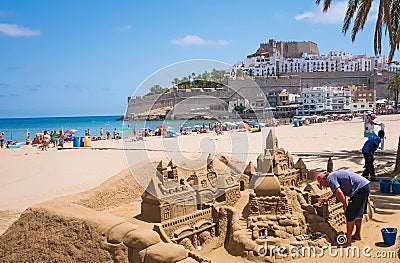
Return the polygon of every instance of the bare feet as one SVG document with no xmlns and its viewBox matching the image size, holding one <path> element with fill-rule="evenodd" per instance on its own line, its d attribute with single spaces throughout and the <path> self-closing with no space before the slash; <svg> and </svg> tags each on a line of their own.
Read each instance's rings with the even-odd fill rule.
<svg viewBox="0 0 400 263">
<path fill-rule="evenodd" d="M 350 243 L 348 242 L 344 244 L 339 246 L 339 247 L 344 248 L 350 247 L 351 245 L 351 240 Z"/>
</svg>

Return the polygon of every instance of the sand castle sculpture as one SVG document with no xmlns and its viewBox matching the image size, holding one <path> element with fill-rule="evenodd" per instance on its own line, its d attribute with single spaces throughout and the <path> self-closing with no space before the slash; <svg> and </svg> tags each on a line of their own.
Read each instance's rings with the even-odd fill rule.
<svg viewBox="0 0 400 263">
<path fill-rule="evenodd" d="M 267 135 L 265 151 L 257 158 L 257 167 L 250 162 L 246 167 L 243 174 L 218 174 L 214 171 L 211 156 L 207 157 L 207 172 L 202 174 L 195 171 L 187 178 L 181 178 L 172 161 L 166 166 L 161 161 L 157 167 L 156 177 L 158 182 L 152 179 L 146 191 L 142 196 L 142 217 L 154 223 L 154 229 L 164 242 L 178 244 L 183 246 L 190 251 L 213 249 L 224 245 L 229 253 L 255 261 L 273 261 L 279 257 L 275 254 L 260 258 L 257 254 L 259 246 L 267 241 L 272 245 L 283 245 L 308 246 L 321 247 L 329 242 L 335 243 L 338 234 L 345 222 L 342 204 L 334 199 L 321 205 L 320 200 L 330 195 L 330 190 L 326 189 L 322 190 L 313 182 L 307 185 L 302 191 L 299 187 L 307 180 L 308 171 L 301 157 L 295 164 L 291 154 L 278 146 L 278 141 L 272 132 Z M 240 196 L 244 191 L 248 191 L 248 196 Z M 236 205 L 243 201 L 245 206 Z M 329 166 L 334 165 L 330 159 Z M 212 185 L 211 189 L 206 187 Z"/>
</svg>

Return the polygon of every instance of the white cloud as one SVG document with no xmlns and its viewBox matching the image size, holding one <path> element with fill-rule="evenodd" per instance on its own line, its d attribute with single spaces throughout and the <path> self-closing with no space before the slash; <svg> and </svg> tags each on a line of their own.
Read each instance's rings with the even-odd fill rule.
<svg viewBox="0 0 400 263">
<path fill-rule="evenodd" d="M 19 26 L 15 24 L 0 23 L 0 32 L 4 34 L 4 35 L 16 37 L 21 36 L 37 36 L 41 34 L 40 30 L 34 30 L 27 28 Z"/>
<path fill-rule="evenodd" d="M 313 22 L 322 23 L 340 23 L 344 21 L 345 16 L 347 8 L 347 1 L 340 1 L 338 2 L 333 2 L 331 6 L 325 14 L 323 11 L 323 5 L 318 6 L 317 5 L 313 11 L 307 11 L 299 14 L 294 17 L 297 21 L 308 19 Z M 376 20 L 379 3 L 373 2 L 371 7 L 370 12 L 367 18 L 367 22 L 371 22 Z"/>
<path fill-rule="evenodd" d="M 299 14 L 295 16 L 295 20 L 300 20 L 307 19 L 315 17 L 315 13 L 311 12 L 305 12 L 300 14 Z"/>
<path fill-rule="evenodd" d="M 345 1 L 342 1 L 338 2 L 334 2 L 325 14 L 322 9 L 323 9 L 322 5 L 321 5 L 317 7 L 313 11 L 309 11 L 296 15 L 295 18 L 297 20 L 301 20 L 308 19 L 314 22 L 323 23 L 338 23 L 343 22 L 345 15 L 347 6 L 347 2 Z"/>
<path fill-rule="evenodd" d="M 118 26 L 116 29 L 117 32 L 120 32 L 129 30 L 133 27 L 130 25 L 121 25 L 123 26 Z"/>
<path fill-rule="evenodd" d="M 208 40 L 204 39 L 196 35 L 186 35 L 186 36 L 182 38 L 178 38 L 171 41 L 172 44 L 177 45 L 185 46 L 192 45 L 215 45 L 224 46 L 229 44 L 229 42 L 224 40 L 216 40 L 218 41 Z"/>
</svg>

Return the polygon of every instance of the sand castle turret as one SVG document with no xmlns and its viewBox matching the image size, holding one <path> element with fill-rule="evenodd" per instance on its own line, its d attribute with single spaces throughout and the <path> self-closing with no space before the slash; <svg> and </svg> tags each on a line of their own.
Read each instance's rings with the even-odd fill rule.
<svg viewBox="0 0 400 263">
<path fill-rule="evenodd" d="M 187 180 L 188 184 L 192 186 L 195 185 L 199 185 L 199 178 L 195 171 L 193 171 L 193 172 L 189 177 Z"/>
<path fill-rule="evenodd" d="M 271 174 L 265 174 L 264 176 L 260 176 L 256 183 L 256 187 L 254 190 L 255 194 L 259 197 L 274 196 L 279 196 L 281 191 L 281 188 L 280 183 L 278 179 L 275 175 Z"/>
<path fill-rule="evenodd" d="M 210 153 L 207 158 L 207 171 L 210 172 L 214 170 L 213 161 L 212 155 Z"/>
<path fill-rule="evenodd" d="M 167 168 L 164 164 L 162 160 L 161 160 L 158 165 L 156 169 L 157 170 L 156 173 L 157 177 L 161 182 L 165 182 L 168 181 L 168 173 Z"/>
<path fill-rule="evenodd" d="M 171 159 L 167 166 L 168 176 L 168 178 L 173 180 L 174 182 L 179 183 L 179 179 L 177 170 L 177 166 L 174 164 L 172 160 Z"/>
<path fill-rule="evenodd" d="M 329 173 L 333 171 L 333 162 L 331 157 L 330 156 L 327 162 L 327 172 L 329 172 Z"/>
</svg>

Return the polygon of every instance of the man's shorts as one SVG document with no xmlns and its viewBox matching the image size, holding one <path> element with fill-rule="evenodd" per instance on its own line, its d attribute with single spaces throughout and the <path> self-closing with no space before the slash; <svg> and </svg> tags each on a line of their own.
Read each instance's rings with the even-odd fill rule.
<svg viewBox="0 0 400 263">
<path fill-rule="evenodd" d="M 345 214 L 346 216 L 346 221 L 349 222 L 353 221 L 357 219 L 362 219 L 364 214 L 367 214 L 367 209 L 368 199 L 370 191 L 370 184 L 368 184 L 361 188 L 360 188 L 354 196 L 350 198 Z"/>
</svg>

